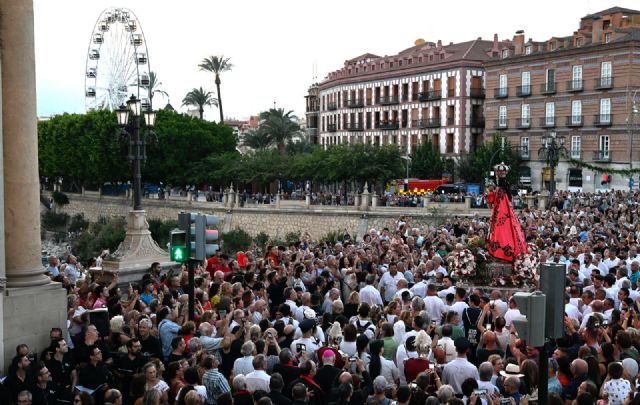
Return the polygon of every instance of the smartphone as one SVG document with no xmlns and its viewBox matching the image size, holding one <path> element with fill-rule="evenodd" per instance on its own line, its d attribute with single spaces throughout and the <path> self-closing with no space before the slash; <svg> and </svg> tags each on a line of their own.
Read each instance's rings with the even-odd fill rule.
<svg viewBox="0 0 640 405">
<path fill-rule="evenodd" d="M 305 352 L 306 352 L 306 345 L 301 343 L 297 343 L 296 346 L 296 352 L 300 353 Z"/>
<path fill-rule="evenodd" d="M 271 332 L 267 332 L 266 336 L 269 338 L 272 338 L 273 336 Z"/>
<path fill-rule="evenodd" d="M 500 404 L 507 405 L 505 404 L 509 404 L 511 403 L 510 398 L 501 398 L 500 400 Z"/>
<path fill-rule="evenodd" d="M 352 356 L 350 357 L 349 358 L 349 362 L 355 362 L 357 361 L 357 357 L 353 356 Z"/>
<path fill-rule="evenodd" d="M 225 310 L 220 310 L 219 312 L 219 316 L 221 319 L 225 317 L 226 317 L 227 313 L 227 311 Z"/>
<path fill-rule="evenodd" d="M 487 394 L 487 390 L 485 389 L 475 389 L 473 393 L 478 396 L 481 395 L 485 395 Z"/>
<path fill-rule="evenodd" d="M 418 389 L 416 388 L 418 387 L 416 383 L 412 382 L 408 384 L 408 387 L 412 390 Z"/>
<path fill-rule="evenodd" d="M 487 324 L 486 326 L 486 330 L 491 331 L 492 327 L 492 324 Z"/>
<path fill-rule="evenodd" d="M 430 370 L 434 370 L 435 369 L 435 365 L 432 363 L 430 363 L 428 367 L 429 367 Z"/>
</svg>

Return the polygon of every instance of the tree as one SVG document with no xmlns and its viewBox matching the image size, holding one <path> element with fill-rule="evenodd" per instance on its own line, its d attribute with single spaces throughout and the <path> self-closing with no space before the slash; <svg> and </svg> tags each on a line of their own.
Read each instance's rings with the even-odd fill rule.
<svg viewBox="0 0 640 405">
<path fill-rule="evenodd" d="M 230 62 L 230 58 L 226 58 L 222 55 L 218 56 L 211 56 L 205 59 L 198 65 L 201 71 L 206 71 L 215 74 L 215 80 L 216 88 L 218 96 L 218 104 L 220 116 L 220 123 L 224 123 L 224 119 L 222 102 L 220 86 L 221 82 L 220 78 L 220 74 L 224 72 L 229 71 L 234 67 Z"/>
<path fill-rule="evenodd" d="M 259 127 L 258 128 L 247 131 L 244 137 L 243 144 L 244 145 L 255 150 L 262 150 L 266 149 L 271 145 L 271 141 L 266 133 Z"/>
<path fill-rule="evenodd" d="M 218 106 L 218 99 L 215 98 L 212 92 L 205 91 L 202 87 L 198 88 L 200 89 L 194 88 L 186 94 L 182 101 L 182 105 L 188 105 L 197 106 L 199 110 L 200 119 L 203 119 L 204 106 Z"/>
<path fill-rule="evenodd" d="M 291 141 L 292 138 L 300 133 L 300 125 L 296 122 L 297 118 L 291 110 L 286 112 L 281 108 L 273 108 L 260 114 L 261 123 L 260 124 L 260 130 L 264 132 L 270 141 L 270 144 L 276 144 L 280 154 L 284 154 L 285 150 L 285 145 L 287 141 Z"/>
<path fill-rule="evenodd" d="M 412 155 L 412 160 L 410 164 L 410 170 L 412 177 L 423 179 L 441 179 L 444 171 L 444 163 L 441 155 L 436 149 L 430 140 L 415 149 Z"/>
<path fill-rule="evenodd" d="M 478 148 L 471 154 L 460 158 L 457 166 L 459 178 L 463 179 L 468 183 L 483 183 L 484 178 L 488 176 L 490 172 L 496 164 L 503 162 L 509 166 L 510 170 L 507 176 L 507 181 L 511 184 L 518 184 L 519 180 L 519 168 L 521 163 L 521 159 L 518 151 L 512 148 L 509 142 L 505 140 L 503 149 L 500 135 L 494 135 L 492 139 Z"/>
<path fill-rule="evenodd" d="M 157 76 L 155 72 L 151 71 L 149 73 L 149 83 L 146 87 L 149 95 L 150 107 L 152 110 L 153 106 L 153 98 L 156 93 L 168 98 L 168 93 L 159 87 L 162 86 L 162 82 L 159 81 Z"/>
</svg>

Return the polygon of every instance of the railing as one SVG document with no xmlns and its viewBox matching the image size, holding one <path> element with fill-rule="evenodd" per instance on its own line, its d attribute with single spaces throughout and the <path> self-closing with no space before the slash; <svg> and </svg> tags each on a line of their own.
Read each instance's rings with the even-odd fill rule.
<svg viewBox="0 0 640 405">
<path fill-rule="evenodd" d="M 419 120 L 412 120 L 411 123 L 412 128 L 417 128 L 421 129 L 430 128 L 437 128 L 441 126 L 440 119 L 440 117 L 436 117 L 434 118 L 430 118 Z"/>
<path fill-rule="evenodd" d="M 357 99 L 355 100 L 348 100 L 347 103 L 347 107 L 350 108 L 360 108 L 364 107 L 364 101 L 361 99 Z"/>
<path fill-rule="evenodd" d="M 567 116 L 566 119 L 566 126 L 569 127 L 579 127 L 583 126 L 583 116 L 581 115 L 573 115 L 571 116 Z"/>
<path fill-rule="evenodd" d="M 577 80 L 573 80 L 567 81 L 567 91 L 572 92 L 583 91 L 583 80 L 581 79 L 575 79 Z"/>
<path fill-rule="evenodd" d="M 540 85 L 540 90 L 541 94 L 546 95 L 555 94 L 556 92 L 556 86 L 555 82 L 547 82 L 549 83 L 544 83 Z"/>
<path fill-rule="evenodd" d="M 446 121 L 446 125 L 449 126 L 453 126 L 455 123 L 454 117 L 447 117 Z"/>
<path fill-rule="evenodd" d="M 395 130 L 399 129 L 399 124 L 396 120 L 396 122 L 379 122 L 375 124 L 375 128 L 377 129 L 386 130 Z"/>
<path fill-rule="evenodd" d="M 497 129 L 507 129 L 508 127 L 508 122 L 505 118 L 504 120 L 499 119 L 494 121 L 494 128 Z"/>
<path fill-rule="evenodd" d="M 614 78 L 610 76 L 606 76 L 608 77 L 600 77 L 595 79 L 595 83 L 594 88 L 600 90 L 613 88 L 613 80 Z"/>
<path fill-rule="evenodd" d="M 519 97 L 526 97 L 531 96 L 531 85 L 522 85 L 516 87 L 516 95 Z"/>
<path fill-rule="evenodd" d="M 580 160 L 582 159 L 582 155 L 581 150 L 577 149 L 574 149 L 570 150 L 570 158 Z"/>
<path fill-rule="evenodd" d="M 437 100 L 441 99 L 441 91 L 430 90 L 428 91 L 419 93 L 419 101 L 430 101 Z"/>
<path fill-rule="evenodd" d="M 522 146 L 518 148 L 520 150 L 518 151 L 521 159 L 524 160 L 530 160 L 530 149 L 527 147 L 522 147 Z"/>
<path fill-rule="evenodd" d="M 364 129 L 363 123 L 359 122 L 357 123 L 348 123 L 346 129 L 349 131 L 363 131 Z"/>
<path fill-rule="evenodd" d="M 541 117 L 540 120 L 540 127 L 545 128 L 553 128 L 556 126 L 555 123 L 555 117 L 551 116 L 547 117 Z"/>
<path fill-rule="evenodd" d="M 611 126 L 612 124 L 612 114 L 596 114 L 594 118 L 594 126 L 604 127 L 605 126 Z"/>
<path fill-rule="evenodd" d="M 496 99 L 507 98 L 508 96 L 508 89 L 509 88 L 505 87 L 494 88 L 494 98 Z"/>
<path fill-rule="evenodd" d="M 337 127 L 336 124 L 328 124 L 327 127 L 327 131 L 330 132 L 335 132 L 337 131 Z"/>
<path fill-rule="evenodd" d="M 337 109 L 337 104 L 334 102 L 330 102 L 328 103 L 327 104 L 327 110 L 332 111 Z"/>
<path fill-rule="evenodd" d="M 476 88 L 472 87 L 470 90 L 470 97 L 475 98 L 485 98 L 485 90 L 482 88 Z"/>
<path fill-rule="evenodd" d="M 593 152 L 593 161 L 604 162 L 608 162 L 612 161 L 612 154 L 611 150 L 597 150 Z"/>
<path fill-rule="evenodd" d="M 397 104 L 399 103 L 399 99 L 397 95 L 392 95 L 394 96 L 381 96 L 376 99 L 377 104 L 386 105 L 390 105 Z"/>
<path fill-rule="evenodd" d="M 527 129 L 531 127 L 531 119 L 528 117 L 524 118 L 520 118 L 516 120 L 516 128 L 519 129 Z"/>
</svg>

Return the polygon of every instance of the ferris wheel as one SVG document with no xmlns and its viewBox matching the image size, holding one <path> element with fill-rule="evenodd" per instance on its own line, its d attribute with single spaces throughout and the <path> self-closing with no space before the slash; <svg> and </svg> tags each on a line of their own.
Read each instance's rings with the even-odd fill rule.
<svg viewBox="0 0 640 405">
<path fill-rule="evenodd" d="M 120 105 L 124 104 L 131 94 L 136 95 L 141 101 L 143 110 L 149 107 L 148 87 L 150 82 L 149 75 L 150 70 L 148 52 L 145 38 L 139 20 L 131 10 L 124 8 L 108 8 L 101 13 L 95 24 L 90 38 L 86 60 L 85 79 L 85 106 L 87 111 L 102 109 L 116 110 Z"/>
</svg>

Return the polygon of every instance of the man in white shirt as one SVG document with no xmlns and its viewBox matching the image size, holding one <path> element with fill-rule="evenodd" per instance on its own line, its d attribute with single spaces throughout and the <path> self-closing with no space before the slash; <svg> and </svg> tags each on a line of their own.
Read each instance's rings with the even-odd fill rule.
<svg viewBox="0 0 640 405">
<path fill-rule="evenodd" d="M 289 306 L 291 310 L 291 314 L 294 315 L 297 313 L 297 308 L 298 308 L 297 304 L 295 300 L 297 299 L 297 293 L 293 288 L 289 287 L 284 290 L 284 295 L 286 298 L 285 304 Z"/>
<path fill-rule="evenodd" d="M 598 267 L 593 264 L 592 261 L 591 255 L 585 255 L 583 259 L 583 261 L 580 267 L 580 271 L 583 275 L 584 278 L 589 279 L 591 276 L 593 270 L 598 270 Z"/>
<path fill-rule="evenodd" d="M 455 340 L 455 345 L 457 354 L 457 358 L 445 365 L 442 372 L 442 383 L 451 385 L 454 391 L 458 396 L 463 394 L 461 386 L 464 381 L 469 378 L 477 380 L 479 379 L 479 375 L 478 370 L 475 365 L 468 361 L 466 356 L 471 344 L 468 339 L 464 337 L 460 337 Z"/>
<path fill-rule="evenodd" d="M 267 392 L 270 392 L 269 384 L 271 379 L 270 375 L 266 373 L 266 360 L 264 354 L 259 354 L 254 357 L 253 362 L 254 371 L 246 375 L 247 390 L 252 393 L 257 390 L 263 390 Z"/>
<path fill-rule="evenodd" d="M 406 291 L 409 292 L 411 298 L 413 297 L 413 293 L 407 288 L 408 284 L 407 280 L 403 278 L 397 281 L 397 290 L 394 296 L 394 299 L 402 299 L 402 293 Z"/>
<path fill-rule="evenodd" d="M 445 276 L 443 279 L 443 283 L 444 289 L 438 292 L 438 295 L 443 301 L 444 302 L 448 294 L 455 294 L 455 287 L 450 276 Z"/>
<path fill-rule="evenodd" d="M 396 356 L 395 360 L 398 368 L 400 379 L 400 385 L 406 385 L 407 383 L 404 371 L 404 364 L 408 359 L 413 358 L 417 358 L 418 354 L 415 348 L 415 336 L 412 336 L 407 339 L 405 343 L 399 345 L 396 351 Z"/>
<path fill-rule="evenodd" d="M 491 300 L 495 309 L 497 310 L 500 316 L 505 316 L 505 315 L 508 310 L 508 306 L 507 302 L 503 301 L 502 298 L 502 293 L 498 290 L 493 290 L 491 293 Z"/>
<path fill-rule="evenodd" d="M 300 324 L 300 329 L 302 333 L 302 337 L 293 341 L 290 346 L 292 353 L 297 354 L 302 352 L 306 352 L 312 354 L 316 352 L 319 347 L 316 341 L 312 336 L 314 332 L 315 326 L 315 321 L 310 319 L 304 319 Z"/>
<path fill-rule="evenodd" d="M 458 326 L 462 328 L 464 327 L 463 318 L 463 313 L 465 309 L 469 307 L 468 304 L 464 300 L 466 293 L 465 288 L 457 288 L 455 291 L 455 300 L 454 304 L 450 306 L 450 310 L 455 311 L 458 313 L 460 321 Z"/>
<path fill-rule="evenodd" d="M 392 301 L 397 290 L 397 283 L 400 279 L 404 279 L 404 275 L 398 272 L 396 262 L 389 263 L 389 270 L 382 275 L 379 285 L 380 291 L 386 303 Z"/>
<path fill-rule="evenodd" d="M 366 286 L 360 290 L 359 294 L 360 302 L 365 302 L 371 305 L 378 305 L 382 307 L 383 303 L 380 292 L 376 289 L 373 285 L 375 281 L 375 275 L 369 274 L 366 278 Z"/>
<path fill-rule="evenodd" d="M 509 329 L 511 325 L 513 320 L 514 319 L 518 317 L 522 315 L 521 314 L 513 297 L 509 298 L 509 311 L 508 309 L 504 316 L 505 320 L 505 326 Z"/>
<path fill-rule="evenodd" d="M 424 298 L 425 308 L 427 312 L 433 321 L 435 321 L 437 325 L 440 325 L 442 316 L 446 311 L 446 307 L 442 300 L 437 294 L 437 287 L 433 284 L 429 284 L 427 288 L 427 294 Z"/>
<path fill-rule="evenodd" d="M 620 260 L 617 256 L 617 249 L 613 247 L 612 246 L 609 250 L 609 256 L 604 260 L 603 261 L 604 264 L 609 270 L 613 268 L 618 266 Z"/>
<path fill-rule="evenodd" d="M 578 319 L 580 322 L 582 318 L 582 313 L 579 311 L 577 307 L 570 303 L 570 296 L 567 294 L 565 294 L 565 307 L 564 312 L 565 312 L 569 318 L 573 318 Z"/>
</svg>

